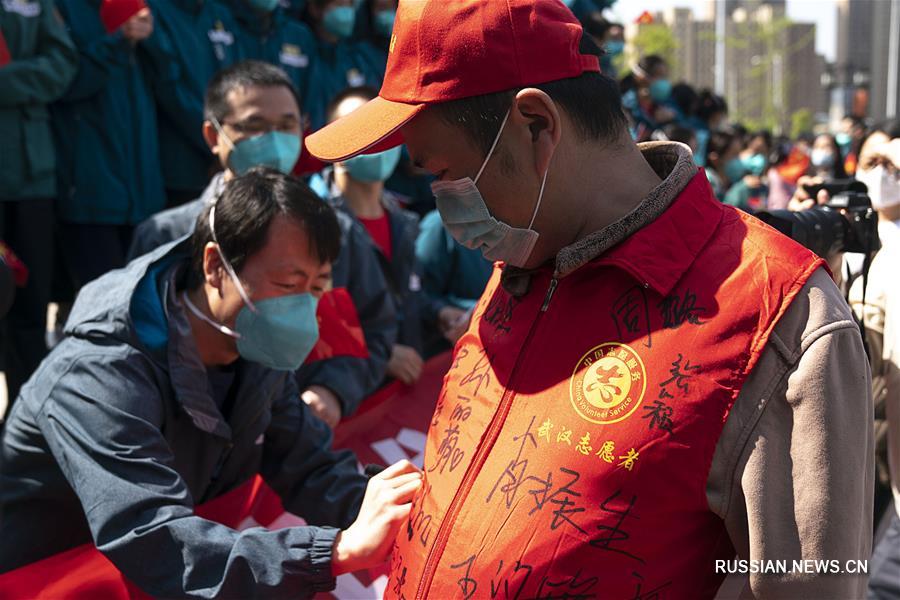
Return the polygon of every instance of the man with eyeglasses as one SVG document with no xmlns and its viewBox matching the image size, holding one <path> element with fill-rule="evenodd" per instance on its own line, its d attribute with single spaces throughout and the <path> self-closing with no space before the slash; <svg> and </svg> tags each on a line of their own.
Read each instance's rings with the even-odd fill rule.
<svg viewBox="0 0 900 600">
<path fill-rule="evenodd" d="M 291 172 L 301 153 L 302 119 L 297 95 L 289 77 L 278 67 L 258 61 L 243 61 L 216 74 L 207 85 L 203 137 L 225 170 L 213 177 L 203 194 L 195 201 L 154 215 L 137 228 L 129 254 L 131 260 L 192 232 L 203 209 L 220 194 L 226 182 L 254 167 L 267 166 L 286 174 Z M 297 381 L 304 400 L 329 426 L 334 427 L 342 417 L 352 414 L 364 398 L 378 386 L 384 378 L 390 353 L 397 336 L 395 309 L 375 255 L 361 226 L 346 215 L 337 215 L 341 232 L 341 249 L 332 271 L 334 287 L 346 287 L 355 305 L 369 352 L 369 358 L 337 357 L 301 367 L 297 373 Z"/>
</svg>

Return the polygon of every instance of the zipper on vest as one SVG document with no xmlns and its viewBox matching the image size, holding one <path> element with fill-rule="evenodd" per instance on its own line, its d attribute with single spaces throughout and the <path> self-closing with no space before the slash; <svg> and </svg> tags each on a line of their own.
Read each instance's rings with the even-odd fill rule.
<svg viewBox="0 0 900 600">
<path fill-rule="evenodd" d="M 534 319 L 513 367 L 509 382 L 502 396 L 497 410 L 488 427 L 483 443 L 478 449 L 469 466 L 437 532 L 435 542 L 427 556 L 420 581 L 415 596 L 416 600 L 424 600 L 430 590 L 437 565 L 442 555 L 454 523 L 460 510 L 497 439 L 508 415 L 512 402 L 513 394 L 510 390 L 516 379 L 522 358 L 541 319 L 542 315 L 546 312 L 553 294 L 559 281 L 553 277 L 538 315 Z M 439 547 L 441 552 L 435 555 Z"/>
<path fill-rule="evenodd" d="M 558 284 L 558 281 L 555 277 L 551 279 L 549 288 L 546 294 L 545 298 L 541 307 L 541 312 L 546 312 L 549 306 L 549 304 L 556 289 Z"/>
</svg>

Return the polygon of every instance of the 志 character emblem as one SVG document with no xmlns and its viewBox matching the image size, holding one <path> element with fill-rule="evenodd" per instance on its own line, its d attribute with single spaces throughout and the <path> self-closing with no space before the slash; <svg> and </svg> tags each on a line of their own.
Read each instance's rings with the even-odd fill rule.
<svg viewBox="0 0 900 600">
<path fill-rule="evenodd" d="M 576 366 L 570 381 L 570 400 L 578 415 L 592 423 L 603 424 L 616 423 L 629 417 L 642 402 L 646 389 L 646 370 L 640 356 L 629 345 L 613 342 L 598 345 L 587 352 Z"/>
</svg>

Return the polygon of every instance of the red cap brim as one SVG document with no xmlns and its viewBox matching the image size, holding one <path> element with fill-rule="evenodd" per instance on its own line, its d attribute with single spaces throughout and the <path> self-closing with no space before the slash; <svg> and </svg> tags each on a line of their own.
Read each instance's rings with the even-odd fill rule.
<svg viewBox="0 0 900 600">
<path fill-rule="evenodd" d="M 404 143 L 399 129 L 425 108 L 426 104 L 407 104 L 385 100 L 379 96 L 368 102 L 351 113 L 315 132 L 306 139 L 306 146 L 310 153 L 323 161 L 334 162 L 346 160 L 358 154 L 379 152 Z"/>
</svg>

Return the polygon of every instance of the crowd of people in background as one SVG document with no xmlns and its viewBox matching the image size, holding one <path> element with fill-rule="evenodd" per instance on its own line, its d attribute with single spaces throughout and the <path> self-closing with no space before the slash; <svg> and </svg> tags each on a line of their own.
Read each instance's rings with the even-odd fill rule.
<svg viewBox="0 0 900 600">
<path fill-rule="evenodd" d="M 433 177 L 412 163 L 402 148 L 326 167 L 302 149 L 304 136 L 376 95 L 384 74 L 397 0 L 149 0 L 128 12 L 103 10 L 87 0 L 37 0 L 3 5 L 4 42 L 11 50 L 11 63 L 0 67 L 0 125 L 4 159 L 0 173 L 0 237 L 4 244 L 6 319 L 3 362 L 11 402 L 62 331 L 67 307 L 84 284 L 142 254 L 191 231 L 196 218 L 230 171 L 239 174 L 261 163 L 302 177 L 341 214 L 344 259 L 335 270 L 335 287 L 347 287 L 355 302 L 374 358 L 345 395 L 326 392 L 345 384 L 316 380 L 312 388 L 332 397 L 323 411 L 333 423 L 388 377 L 414 382 L 424 359 L 448 348 L 462 332 L 490 273 L 490 264 L 476 251 L 458 245 L 442 226 L 428 185 Z M 861 119 L 847 117 L 838 132 L 807 133 L 794 140 L 730 123 L 727 101 L 713 92 L 670 81 L 670 66 L 659 55 L 644 56 L 617 74 L 625 46 L 624 28 L 603 15 L 613 0 L 567 0 L 586 32 L 602 50 L 602 71 L 619 81 L 623 108 L 635 141 L 670 140 L 688 144 L 718 199 L 746 211 L 786 208 L 803 192 L 803 178 L 844 179 L 872 167 L 864 159 L 864 143 L 875 132 Z M 60 305 L 55 334 L 46 335 L 48 303 Z M 237 98 L 235 88 L 257 85 L 266 94 Z"/>
<path fill-rule="evenodd" d="M 331 398 L 330 421 L 389 377 L 413 383 L 425 358 L 446 349 L 460 335 L 490 273 L 490 265 L 478 252 L 458 245 L 442 226 L 428 185 L 433 177 L 412 163 L 402 148 L 328 167 L 302 150 L 304 136 L 376 94 L 384 74 L 397 0 L 154 0 L 103 11 L 87 0 L 35 0 L 3 5 L 4 42 L 11 50 L 11 63 L 0 68 L 0 118 L 4 155 L 0 180 L 0 230 L 8 276 L 4 280 L 9 313 L 3 337 L 3 363 L 11 402 L 62 331 L 67 308 L 82 285 L 146 252 L 191 231 L 196 217 L 230 170 L 238 174 L 261 162 L 302 177 L 342 215 L 345 260 L 335 269 L 335 286 L 349 288 L 376 359 L 361 371 L 351 399 Z M 856 175 L 863 144 L 871 132 L 860 118 L 846 118 L 839 133 L 807 133 L 794 140 L 730 123 L 726 100 L 710 91 L 671 81 L 669 66 L 661 56 L 646 55 L 617 73 L 625 47 L 624 27 L 603 16 L 614 0 L 566 0 L 602 53 L 602 71 L 619 80 L 624 112 L 635 141 L 670 140 L 688 144 L 718 199 L 747 211 L 788 207 L 802 177 L 843 178 Z M 232 87 L 255 82 L 268 89 L 287 83 L 279 98 L 229 98 Z M 285 112 L 241 121 L 228 111 L 274 102 Z M 59 303 L 55 334 L 46 335 L 48 303 Z M 268 71 L 245 61 L 259 61 L 277 68 Z M 317 381 L 329 389 L 342 385 Z M 256 149 L 245 139 L 258 139 Z"/>
</svg>

